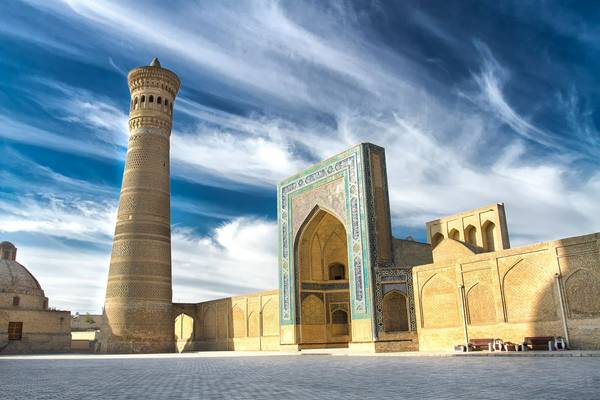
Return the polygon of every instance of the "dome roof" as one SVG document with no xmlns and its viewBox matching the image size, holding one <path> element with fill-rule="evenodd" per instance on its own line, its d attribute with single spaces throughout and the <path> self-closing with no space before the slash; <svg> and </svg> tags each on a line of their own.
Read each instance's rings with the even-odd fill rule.
<svg viewBox="0 0 600 400">
<path fill-rule="evenodd" d="M 0 259 L 0 292 L 5 292 L 26 293 L 28 294 L 44 296 L 44 292 L 36 279 L 24 266 L 17 262 L 12 260 Z"/>
</svg>

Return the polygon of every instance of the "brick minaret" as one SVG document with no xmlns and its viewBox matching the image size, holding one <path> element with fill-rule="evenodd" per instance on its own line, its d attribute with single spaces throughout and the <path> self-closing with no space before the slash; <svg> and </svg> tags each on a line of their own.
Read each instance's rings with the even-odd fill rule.
<svg viewBox="0 0 600 400">
<path fill-rule="evenodd" d="M 130 133 L 111 258 L 105 304 L 105 322 L 102 334 L 100 351 L 126 353 L 168 352 L 174 350 L 172 304 L 170 218 L 170 172 L 169 159 L 173 106 L 180 84 L 178 77 L 172 72 L 162 67 L 155 57 L 149 66 L 138 67 L 129 72 L 128 81 L 131 97 L 129 128 Z"/>
</svg>

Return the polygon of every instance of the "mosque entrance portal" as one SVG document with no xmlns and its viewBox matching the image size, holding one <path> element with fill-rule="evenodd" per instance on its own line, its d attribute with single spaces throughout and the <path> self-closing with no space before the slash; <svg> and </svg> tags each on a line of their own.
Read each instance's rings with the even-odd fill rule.
<svg viewBox="0 0 600 400">
<path fill-rule="evenodd" d="M 342 222 L 334 215 L 317 207 L 307 218 L 300 232 L 296 246 L 297 302 L 300 306 L 297 323 L 299 342 L 302 348 L 326 347 L 346 347 L 351 339 L 351 320 L 349 294 L 347 232 Z"/>
</svg>

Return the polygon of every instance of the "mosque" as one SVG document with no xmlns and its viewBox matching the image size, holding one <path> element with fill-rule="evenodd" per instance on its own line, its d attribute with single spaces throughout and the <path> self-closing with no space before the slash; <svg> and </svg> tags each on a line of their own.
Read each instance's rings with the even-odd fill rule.
<svg viewBox="0 0 600 400">
<path fill-rule="evenodd" d="M 357 352 L 411 351 L 447 351 L 469 339 L 494 337 L 519 344 L 527 336 L 561 336 L 574 348 L 600 349 L 600 233 L 511 248 L 504 204 L 493 204 L 426 223 L 428 243 L 392 237 L 384 148 L 368 143 L 359 144 L 280 182 L 277 186 L 279 287 L 275 290 L 198 303 L 172 303 L 170 236 L 169 143 L 174 103 L 181 81 L 154 58 L 150 65 L 133 69 L 128 75 L 131 103 L 129 124 L 130 134 L 111 259 L 104 314 L 105 319 L 100 352 L 161 352 L 203 350 L 270 350 L 299 351 L 312 348 L 344 347 Z"/>
<path fill-rule="evenodd" d="M 149 65 L 133 69 L 127 76 L 131 95 L 128 146 L 111 257 L 98 351 L 109 353 L 137 353 L 214 350 L 297 351 L 314 348 L 346 347 L 351 352 L 423 351 L 451 351 L 455 346 L 480 338 L 498 338 L 510 343 L 522 343 L 525 337 L 562 336 L 571 349 L 600 349 L 600 233 L 511 248 L 504 204 L 493 204 L 426 223 L 427 243 L 392 237 L 385 154 L 384 148 L 368 143 L 359 144 L 281 181 L 277 187 L 278 243 L 278 289 L 197 303 L 172 303 L 169 156 L 173 107 L 180 84 L 178 77 L 155 59 Z M 0 264 L 0 322 L 8 317 L 8 337 L 18 330 L 13 321 L 27 319 L 12 308 L 8 299 L 18 292 L 5 289 L 5 264 Z M 61 316 L 45 309 L 42 290 L 30 273 L 24 281 L 40 315 Z M 26 269 L 12 265 L 13 269 L 26 276 Z M 0 347 L 6 334 L 0 330 Z"/>
<path fill-rule="evenodd" d="M 49 310 L 48 305 L 48 299 L 45 295 L 39 283 L 26 267 L 16 261 L 17 249 L 11 242 L 0 242 L 0 354 L 24 353 L 69 352 L 71 344 L 71 336 L 70 327 L 71 315 L 69 311 Z"/>
</svg>

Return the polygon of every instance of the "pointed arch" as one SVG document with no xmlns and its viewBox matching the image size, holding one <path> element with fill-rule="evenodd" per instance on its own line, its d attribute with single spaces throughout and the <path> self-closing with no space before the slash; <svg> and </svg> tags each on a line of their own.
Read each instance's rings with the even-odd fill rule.
<svg viewBox="0 0 600 400">
<path fill-rule="evenodd" d="M 442 233 L 438 232 L 432 236 L 431 241 L 432 248 L 434 248 L 439 244 L 440 244 L 443 239 L 444 241 L 444 236 Z"/>
<path fill-rule="evenodd" d="M 502 288 L 506 317 L 509 322 L 553 321 L 557 319 L 557 314 L 555 304 L 553 285 L 553 274 L 546 268 L 538 263 L 534 263 L 526 259 L 520 259 L 510 267 L 502 277 Z"/>
<path fill-rule="evenodd" d="M 390 332 L 407 331 L 409 330 L 408 311 L 408 299 L 404 294 L 397 290 L 391 290 L 383 296 L 383 314 L 384 332 Z"/>
<path fill-rule="evenodd" d="M 448 238 L 459 241 L 460 239 L 460 234 L 458 230 L 454 228 L 452 229 L 451 229 L 448 235 Z"/>
<path fill-rule="evenodd" d="M 175 340 L 178 352 L 186 351 L 187 350 L 191 350 L 194 339 L 194 318 L 186 313 L 181 313 L 174 319 L 174 326 Z"/>
<path fill-rule="evenodd" d="M 232 310 L 233 332 L 233 338 L 242 338 L 246 336 L 246 319 L 244 311 L 237 305 L 235 305 Z"/>
<path fill-rule="evenodd" d="M 572 318 L 588 318 L 600 316 L 600 275 L 594 271 L 589 269 L 579 268 L 569 275 L 564 282 L 564 289 L 569 316 Z"/>
<path fill-rule="evenodd" d="M 277 304 L 278 303 L 270 298 L 262 307 L 261 313 L 262 321 L 262 336 L 272 336 L 279 335 L 279 314 Z"/>
<path fill-rule="evenodd" d="M 342 221 L 333 213 L 321 207 L 317 204 L 308 215 L 300 227 L 295 239 L 294 250 L 296 254 L 295 261 L 296 283 L 308 279 L 315 281 L 328 280 L 328 272 L 326 268 L 331 262 L 339 262 L 347 267 L 347 248 L 346 229 Z M 331 226 L 323 228 L 323 224 L 328 224 Z"/>
<path fill-rule="evenodd" d="M 328 275 L 328 279 L 331 280 L 343 280 L 347 279 L 346 268 L 344 264 L 335 262 L 329 265 L 327 269 Z"/>
<path fill-rule="evenodd" d="M 324 305 L 322 300 L 314 294 L 310 294 L 303 300 L 302 305 L 302 325 L 318 325 L 325 324 L 325 320 Z"/>
<path fill-rule="evenodd" d="M 466 244 L 467 243 L 477 246 L 477 229 L 476 227 L 472 225 L 468 225 L 465 229 L 464 234 Z"/>
<path fill-rule="evenodd" d="M 347 324 L 349 320 L 347 311 L 344 310 L 340 308 L 336 309 L 332 312 L 332 323 L 335 324 Z"/>
<path fill-rule="evenodd" d="M 313 223 L 316 218 L 322 218 L 324 213 L 329 214 L 338 220 L 342 225 L 346 232 L 346 227 L 344 222 L 344 218 L 331 209 L 326 207 L 319 204 L 316 204 L 306 216 L 300 226 L 296 235 L 295 246 L 297 245 L 302 232 L 309 226 Z"/>
<path fill-rule="evenodd" d="M 257 337 L 260 335 L 259 330 L 260 330 L 259 325 L 259 317 L 257 313 L 253 311 L 248 316 L 248 321 L 247 336 L 250 337 Z"/>
<path fill-rule="evenodd" d="M 439 273 L 435 273 L 423 285 L 420 291 L 422 323 L 423 328 L 441 328 L 458 326 L 460 322 L 459 315 L 458 290 L 456 283 Z"/>
<path fill-rule="evenodd" d="M 468 323 L 474 325 L 491 323 L 495 322 L 496 318 L 494 299 L 493 293 L 491 287 L 478 281 L 466 291 L 466 304 L 468 320 Z"/>
<path fill-rule="evenodd" d="M 495 251 L 495 247 L 496 225 L 492 221 L 487 220 L 482 226 L 483 247 L 485 251 L 490 252 Z"/>
<path fill-rule="evenodd" d="M 318 344 L 322 345 L 329 342 L 338 344 L 349 340 L 348 333 L 350 329 L 349 300 L 350 296 L 347 275 L 348 256 L 347 231 L 342 219 L 337 217 L 335 213 L 316 205 L 308 214 L 305 219 L 299 227 L 295 238 L 294 249 L 296 256 L 294 260 L 296 294 L 296 302 L 298 306 L 297 322 L 299 326 L 300 344 Z M 345 314 L 345 323 L 338 323 L 334 322 L 332 313 L 338 308 L 331 310 L 328 298 L 328 291 L 336 291 L 335 295 L 340 304 L 340 308 Z M 334 288 L 330 287 L 330 279 L 341 280 Z M 338 322 L 342 320 L 342 315 L 339 311 L 335 316 Z"/>
</svg>

